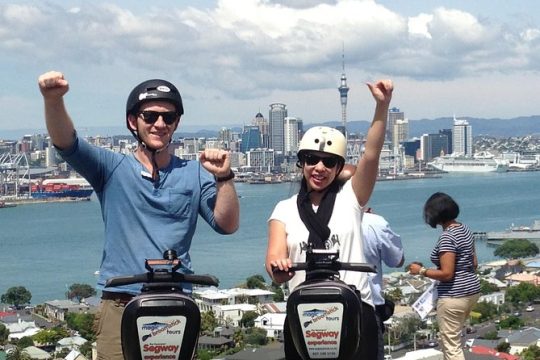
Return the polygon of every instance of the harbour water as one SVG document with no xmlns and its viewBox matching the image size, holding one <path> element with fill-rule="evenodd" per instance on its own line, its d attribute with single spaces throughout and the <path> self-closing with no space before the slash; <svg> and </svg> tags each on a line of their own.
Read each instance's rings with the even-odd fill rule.
<svg viewBox="0 0 540 360">
<path fill-rule="evenodd" d="M 92 201 L 82 202 L 26 204 L 0 210 L 0 295 L 12 286 L 25 286 L 32 294 L 32 304 L 38 304 L 47 300 L 64 299 L 67 287 L 75 282 L 95 285 L 95 272 L 99 267 L 103 242 L 103 227 L 98 201 L 94 197 Z M 428 262 L 429 254 L 441 230 L 432 229 L 422 222 L 422 208 L 425 201 L 433 192 L 442 191 L 454 196 L 461 208 L 460 220 L 468 225 L 474 231 L 502 230 L 512 225 L 531 225 L 535 219 L 540 219 L 540 172 L 496 173 L 473 175 L 446 174 L 440 178 L 412 180 L 386 181 L 377 183 L 370 205 L 376 213 L 383 215 L 402 238 L 407 263 L 414 260 Z M 240 284 L 248 277 L 255 274 L 266 275 L 263 267 L 266 248 L 266 221 L 276 203 L 298 191 L 298 184 L 284 183 L 263 185 L 237 184 L 241 207 L 241 225 L 239 231 L 233 235 L 223 236 L 214 233 L 203 221 L 199 222 L 192 249 L 192 257 L 196 273 L 216 275 L 220 280 L 220 288 L 227 288 Z M 477 242 L 478 259 L 483 262 L 495 259 L 492 247 L 483 242 Z"/>
</svg>

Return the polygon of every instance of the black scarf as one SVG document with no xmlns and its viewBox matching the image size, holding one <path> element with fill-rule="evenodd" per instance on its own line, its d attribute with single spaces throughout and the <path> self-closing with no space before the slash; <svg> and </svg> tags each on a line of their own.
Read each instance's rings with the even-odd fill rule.
<svg viewBox="0 0 540 360">
<path fill-rule="evenodd" d="M 331 232 L 328 226 L 329 221 L 331 217 L 336 197 L 340 187 L 337 181 L 335 181 L 331 184 L 322 198 L 318 209 L 316 213 L 314 212 L 307 188 L 307 183 L 305 179 L 302 179 L 301 188 L 297 197 L 297 206 L 301 220 L 302 220 L 309 232 L 308 244 L 317 249 L 325 249 L 325 242 L 329 239 Z"/>
</svg>

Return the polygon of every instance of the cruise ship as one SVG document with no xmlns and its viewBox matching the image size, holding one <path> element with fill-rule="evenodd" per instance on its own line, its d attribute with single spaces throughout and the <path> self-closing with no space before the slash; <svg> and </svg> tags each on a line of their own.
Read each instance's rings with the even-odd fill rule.
<svg viewBox="0 0 540 360">
<path fill-rule="evenodd" d="M 464 172 L 475 173 L 498 172 L 504 172 L 508 171 L 509 165 L 508 161 L 494 158 L 492 155 L 482 155 L 471 157 L 449 155 L 445 155 L 433 159 L 431 162 L 427 163 L 428 166 L 444 172 Z"/>
</svg>

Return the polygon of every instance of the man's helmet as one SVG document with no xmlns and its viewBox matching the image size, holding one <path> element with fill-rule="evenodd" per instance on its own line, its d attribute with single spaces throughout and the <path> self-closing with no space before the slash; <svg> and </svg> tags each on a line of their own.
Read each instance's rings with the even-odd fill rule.
<svg viewBox="0 0 540 360">
<path fill-rule="evenodd" d="M 347 142 L 344 135 L 339 130 L 324 126 L 317 126 L 309 129 L 303 136 L 300 143 L 298 154 L 299 160 L 302 160 L 301 155 L 306 151 L 319 151 L 339 156 L 344 163 L 346 159 Z"/>
<path fill-rule="evenodd" d="M 140 106 L 145 102 L 152 101 L 166 101 L 172 103 L 175 107 L 178 114 L 182 116 L 184 112 L 182 100 L 181 96 L 177 88 L 171 83 L 167 81 L 159 79 L 151 79 L 143 82 L 135 87 L 131 92 L 128 98 L 126 106 L 126 117 L 130 114 L 136 114 L 139 110 Z"/>
</svg>

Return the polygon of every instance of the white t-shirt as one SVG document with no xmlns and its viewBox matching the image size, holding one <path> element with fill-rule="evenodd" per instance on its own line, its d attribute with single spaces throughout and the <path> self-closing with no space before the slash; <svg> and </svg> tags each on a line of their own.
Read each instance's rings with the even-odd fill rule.
<svg viewBox="0 0 540 360">
<path fill-rule="evenodd" d="M 331 231 L 330 239 L 326 243 L 327 249 L 339 249 L 339 260 L 343 262 L 361 263 L 365 262 L 362 233 L 361 229 L 362 207 L 358 204 L 350 179 L 344 185 L 336 197 L 333 212 L 328 225 Z M 305 249 L 309 236 L 309 232 L 300 217 L 297 207 L 297 194 L 287 199 L 279 202 L 268 220 L 276 220 L 284 223 L 287 236 L 287 245 L 290 259 L 294 262 L 305 262 Z M 350 285 L 354 285 L 360 292 L 363 301 L 373 305 L 370 288 L 366 273 L 347 271 L 340 271 L 341 280 Z M 289 282 L 290 292 L 305 280 L 305 271 L 299 271 Z"/>
</svg>

